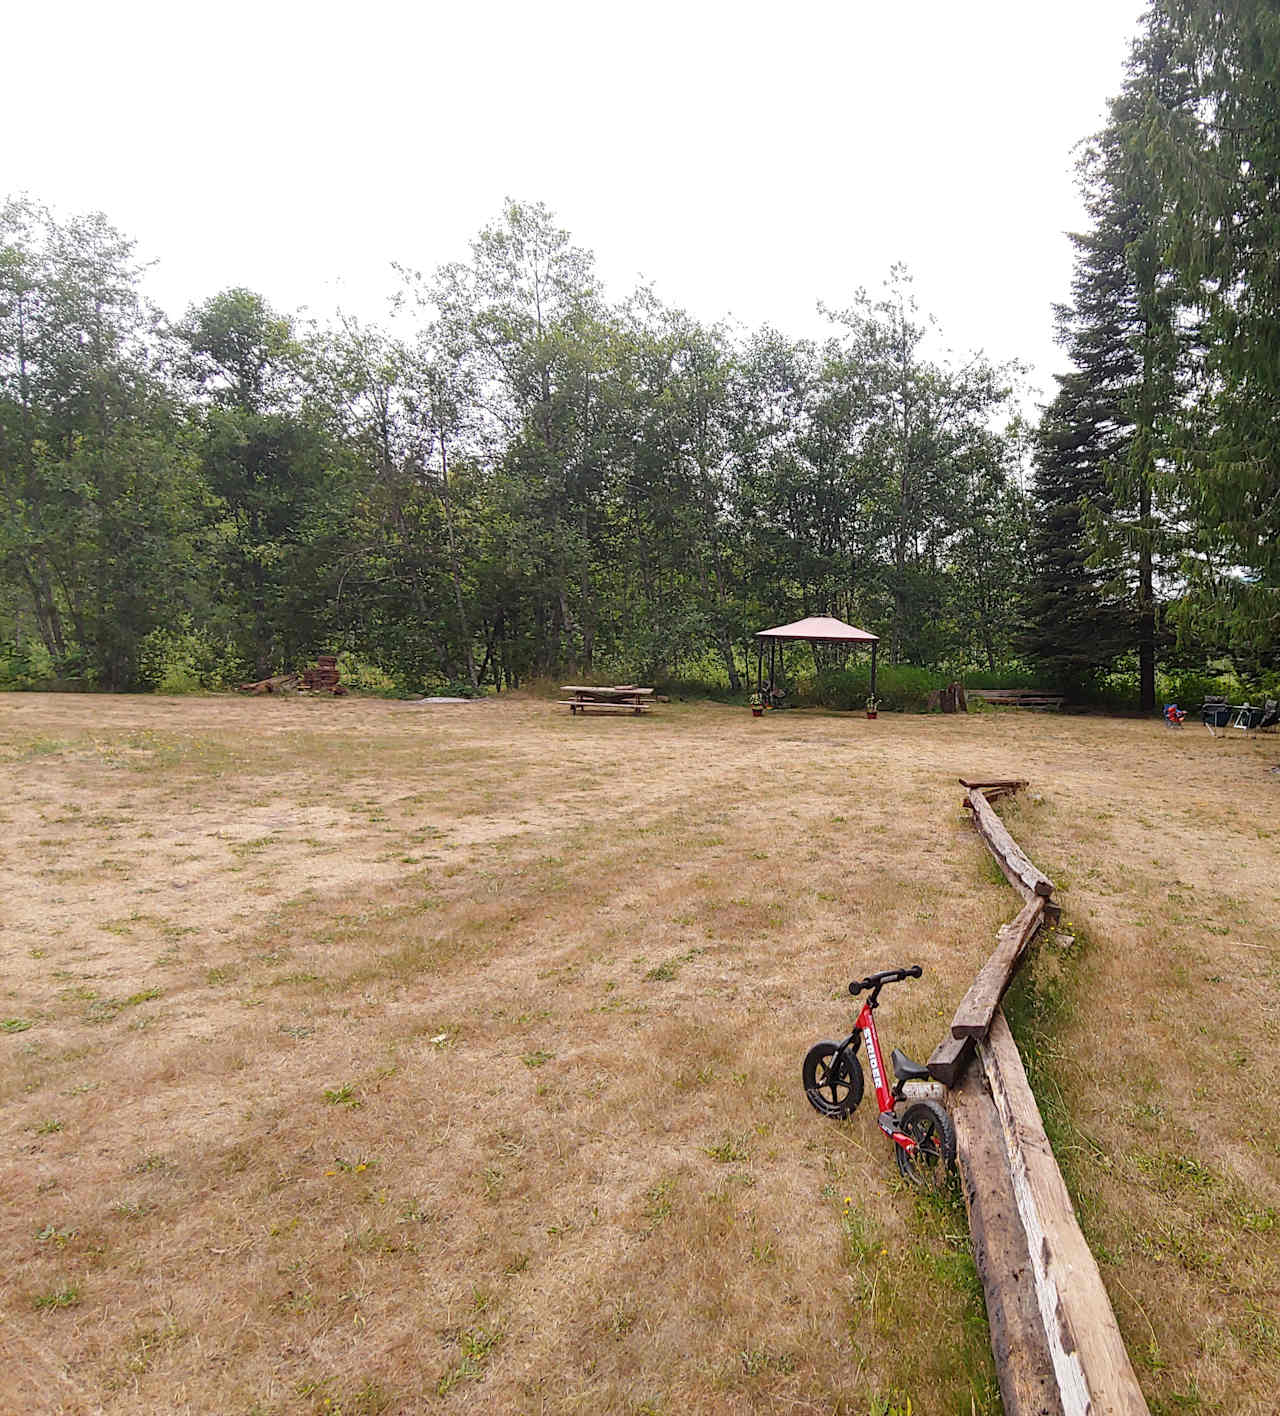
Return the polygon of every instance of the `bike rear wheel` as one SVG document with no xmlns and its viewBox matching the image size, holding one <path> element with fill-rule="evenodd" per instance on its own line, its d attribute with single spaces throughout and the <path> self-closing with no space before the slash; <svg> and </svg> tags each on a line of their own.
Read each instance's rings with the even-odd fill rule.
<svg viewBox="0 0 1280 1416">
<path fill-rule="evenodd" d="M 920 1189 L 941 1189 L 948 1183 L 955 1166 L 956 1146 L 954 1126 L 945 1108 L 937 1101 L 926 1099 L 909 1105 L 899 1118 L 899 1129 L 917 1143 L 915 1150 L 910 1152 L 895 1143 L 895 1158 L 901 1174 L 913 1187 Z"/>
<path fill-rule="evenodd" d="M 864 1080 L 861 1067 L 855 1055 L 848 1051 L 842 1051 L 839 1044 L 825 1040 L 810 1048 L 803 1062 L 803 1082 L 806 1096 L 815 1109 L 829 1117 L 844 1119 L 851 1115 L 861 1101 L 864 1091 Z"/>
</svg>

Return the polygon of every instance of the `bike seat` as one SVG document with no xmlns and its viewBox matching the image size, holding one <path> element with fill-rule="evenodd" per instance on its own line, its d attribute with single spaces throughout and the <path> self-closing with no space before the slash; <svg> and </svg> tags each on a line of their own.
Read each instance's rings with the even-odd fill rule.
<svg viewBox="0 0 1280 1416">
<path fill-rule="evenodd" d="M 895 1047 L 891 1053 L 891 1064 L 896 1077 L 899 1081 L 930 1080 L 930 1075 L 927 1066 L 916 1063 Z"/>
</svg>

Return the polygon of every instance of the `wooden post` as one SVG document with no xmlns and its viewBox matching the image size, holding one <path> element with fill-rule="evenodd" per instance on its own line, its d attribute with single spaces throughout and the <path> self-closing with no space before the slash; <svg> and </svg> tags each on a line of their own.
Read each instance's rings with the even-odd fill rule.
<svg viewBox="0 0 1280 1416">
<path fill-rule="evenodd" d="M 950 1093 L 949 1102 L 956 1133 L 958 1161 L 976 1266 L 984 1291 L 991 1341 L 1005 1416 L 1063 1416 L 1053 1365 L 1033 1286 L 1031 1259 L 1014 1192 L 999 1118 L 978 1068 L 969 1068 Z"/>
<path fill-rule="evenodd" d="M 1030 941 L 1041 926 L 1045 904 L 1043 897 L 1033 895 L 1013 922 L 999 928 L 997 947 L 979 973 L 960 1004 L 951 1024 L 952 1037 L 980 1039 L 986 1036 L 995 1012 Z"/>
<path fill-rule="evenodd" d="M 876 694 L 877 676 L 877 659 L 878 641 L 874 640 L 871 643 L 870 693 L 871 698 L 875 698 Z"/>
<path fill-rule="evenodd" d="M 981 791 L 971 787 L 966 794 L 966 805 L 971 810 L 974 823 L 1006 875 L 1020 892 L 1047 897 L 1053 893 L 1053 883 L 1034 866 L 1013 839 L 1004 825 Z"/>
<path fill-rule="evenodd" d="M 948 1033 L 928 1059 L 927 1066 L 932 1078 L 948 1087 L 956 1085 L 966 1068 L 973 1051 L 972 1039 L 968 1037 L 957 1038 Z"/>
<path fill-rule="evenodd" d="M 1003 1133 L 1013 1191 L 1031 1262 L 1031 1279 L 1062 1402 L 1063 1416 L 1150 1416 L 1126 1352 L 1100 1273 L 1076 1220 L 1066 1187 L 1050 1146 L 1015 1043 L 1002 1012 L 997 1010 L 986 1040 L 978 1045 L 983 1067 Z"/>
</svg>

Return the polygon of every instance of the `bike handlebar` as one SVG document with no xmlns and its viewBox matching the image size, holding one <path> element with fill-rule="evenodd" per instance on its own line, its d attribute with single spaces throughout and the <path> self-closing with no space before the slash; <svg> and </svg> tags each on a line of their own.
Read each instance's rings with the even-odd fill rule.
<svg viewBox="0 0 1280 1416">
<path fill-rule="evenodd" d="M 870 975 L 863 979 L 854 981 L 849 984 L 849 994 L 856 996 L 865 990 L 874 989 L 878 992 L 879 988 L 885 984 L 904 980 L 910 978 L 917 979 L 922 976 L 922 968 L 918 964 L 909 967 L 888 970 Z"/>
</svg>

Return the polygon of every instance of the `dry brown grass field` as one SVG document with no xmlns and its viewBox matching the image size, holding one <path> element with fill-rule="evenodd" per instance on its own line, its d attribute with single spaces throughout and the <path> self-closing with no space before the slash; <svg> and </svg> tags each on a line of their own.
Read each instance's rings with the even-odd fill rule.
<svg viewBox="0 0 1280 1416">
<path fill-rule="evenodd" d="M 1000 1409 L 962 1208 L 905 1191 L 867 1107 L 841 1125 L 811 1111 L 798 1083 L 804 1049 L 848 1025 L 847 979 L 871 969 L 920 961 L 924 978 L 886 991 L 879 1019 L 884 1043 L 927 1056 L 1016 902 L 963 817 L 957 774 L 1026 775 L 1033 789 L 1001 810 L 1030 857 L 1056 880 L 1075 946 L 1045 939 L 1009 1004 L 1052 1135 L 1153 1412 L 1274 1413 L 1280 1384 L 1279 953 L 1280 739 L 1211 741 L 1199 727 L 1038 714 L 865 718 L 672 704 L 646 718 L 578 717 L 532 697 L 445 708 L 383 702 L 6 695 L 0 701 L 3 999 L 0 1003 L 0 1412 L 67 1413 L 697 1413 L 993 1413 Z"/>
</svg>

